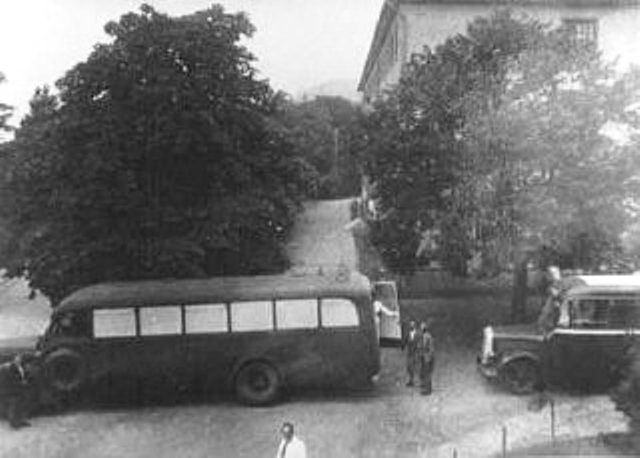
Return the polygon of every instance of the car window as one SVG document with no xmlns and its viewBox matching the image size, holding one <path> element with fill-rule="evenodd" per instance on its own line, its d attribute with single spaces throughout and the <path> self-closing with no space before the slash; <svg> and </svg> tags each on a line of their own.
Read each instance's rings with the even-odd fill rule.
<svg viewBox="0 0 640 458">
<path fill-rule="evenodd" d="M 228 318 L 226 304 L 199 304 L 197 305 L 189 305 L 185 306 L 185 330 L 187 334 L 206 333 L 219 333 L 228 331 Z"/>
<path fill-rule="evenodd" d="M 173 335 L 182 333 L 182 319 L 180 306 L 156 306 L 154 307 L 141 307 L 139 312 L 140 324 L 140 335 L 144 336 L 163 335 Z"/>
<path fill-rule="evenodd" d="M 573 302 L 571 326 L 580 328 L 582 327 L 593 328 L 606 327 L 608 322 L 608 317 L 610 305 L 610 299 L 587 299 L 580 299 Z"/>
<path fill-rule="evenodd" d="M 280 300 L 276 301 L 276 321 L 278 329 L 303 329 L 316 328 L 318 325 L 318 303 L 317 299 L 296 299 L 292 300 Z"/>
<path fill-rule="evenodd" d="M 358 326 L 359 323 L 357 311 L 355 304 L 350 300 L 344 299 L 330 298 L 321 300 L 321 314 L 323 327 L 345 327 Z"/>
<path fill-rule="evenodd" d="M 240 331 L 256 331 L 273 330 L 272 301 L 248 301 L 246 302 L 235 302 L 231 304 L 231 328 L 233 332 Z"/>
<path fill-rule="evenodd" d="M 136 325 L 135 312 L 134 308 L 120 308 L 116 309 L 99 309 L 93 311 L 93 327 L 94 337 L 98 338 L 115 337 L 129 337 L 136 336 Z"/>
</svg>

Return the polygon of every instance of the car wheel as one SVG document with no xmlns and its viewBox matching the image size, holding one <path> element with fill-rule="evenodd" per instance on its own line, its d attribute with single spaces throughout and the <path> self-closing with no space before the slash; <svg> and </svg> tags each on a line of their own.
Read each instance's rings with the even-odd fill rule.
<svg viewBox="0 0 640 458">
<path fill-rule="evenodd" d="M 68 393 L 78 389 L 85 379 L 86 373 L 86 369 L 84 360 L 81 354 L 74 350 L 66 348 L 59 348 L 46 355 L 44 359 L 44 364 L 46 376 L 49 384 L 54 390 L 64 393 Z"/>
<path fill-rule="evenodd" d="M 235 380 L 235 393 L 238 400 L 243 403 L 251 405 L 265 405 L 274 402 L 279 397 L 281 386 L 281 382 L 280 377 L 277 371 L 271 364 L 261 361 L 252 361 L 242 366 L 236 375 Z"/>
<path fill-rule="evenodd" d="M 534 392 L 541 384 L 541 378 L 539 366 L 535 361 L 528 359 L 518 359 L 508 363 L 501 368 L 500 373 L 502 381 L 510 391 L 516 394 L 528 394 Z"/>
</svg>

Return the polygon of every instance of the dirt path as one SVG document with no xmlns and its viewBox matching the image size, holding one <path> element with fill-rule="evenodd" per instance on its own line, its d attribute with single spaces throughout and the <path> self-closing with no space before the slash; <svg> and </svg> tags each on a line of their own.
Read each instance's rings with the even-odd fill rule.
<svg viewBox="0 0 640 458">
<path fill-rule="evenodd" d="M 350 206 L 351 199 L 342 199 L 329 201 L 313 201 L 305 204 L 304 211 L 299 217 L 291 235 L 291 239 L 287 247 L 287 254 L 294 267 L 303 267 L 308 266 L 313 267 L 325 265 L 332 266 L 342 263 L 352 269 L 356 269 L 356 255 L 355 246 L 352 235 L 345 226 L 350 222 Z"/>
</svg>

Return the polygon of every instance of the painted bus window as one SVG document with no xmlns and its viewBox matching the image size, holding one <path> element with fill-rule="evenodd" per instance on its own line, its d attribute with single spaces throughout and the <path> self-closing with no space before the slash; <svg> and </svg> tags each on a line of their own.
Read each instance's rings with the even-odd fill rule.
<svg viewBox="0 0 640 458">
<path fill-rule="evenodd" d="M 292 300 L 278 300 L 276 303 L 276 320 L 278 329 L 310 329 L 318 327 L 318 316 L 317 307 L 318 303 L 316 299 L 294 299 Z"/>
<path fill-rule="evenodd" d="M 93 311 L 93 330 L 95 338 L 122 337 L 132 337 L 136 335 L 136 321 L 134 308 L 120 308 L 116 309 L 98 309 Z"/>
<path fill-rule="evenodd" d="M 256 331 L 273 330 L 272 301 L 247 301 L 245 302 L 235 302 L 231 304 L 231 328 L 233 332 L 240 331 Z"/>
<path fill-rule="evenodd" d="M 140 308 L 140 333 L 142 336 L 165 335 L 170 335 L 181 334 L 182 330 L 182 326 L 181 311 L 179 306 L 159 306 L 155 307 L 144 307 Z"/>
<path fill-rule="evenodd" d="M 575 302 L 573 310 L 573 318 L 572 322 L 575 327 L 586 327 L 590 328 L 597 327 L 606 327 L 608 321 L 609 303 L 609 299 L 582 299 Z"/>
<path fill-rule="evenodd" d="M 624 299 L 614 299 L 610 312 L 609 319 L 609 327 L 616 329 L 624 329 L 640 327 L 640 301 L 635 298 L 628 298 Z"/>
<path fill-rule="evenodd" d="M 330 298 L 321 300 L 321 309 L 322 323 L 323 327 L 346 327 L 359 326 L 358 316 L 355 304 L 351 301 L 346 299 Z"/>
<path fill-rule="evenodd" d="M 210 333 L 223 333 L 228 331 L 228 322 L 227 309 L 225 304 L 200 304 L 198 305 L 189 305 L 185 306 L 185 330 L 187 334 Z"/>
</svg>

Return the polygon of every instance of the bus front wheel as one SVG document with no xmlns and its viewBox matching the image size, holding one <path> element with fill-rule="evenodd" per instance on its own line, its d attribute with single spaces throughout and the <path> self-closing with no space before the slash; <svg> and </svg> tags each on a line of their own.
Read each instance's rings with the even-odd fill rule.
<svg viewBox="0 0 640 458">
<path fill-rule="evenodd" d="M 250 405 L 265 405 L 274 402 L 279 397 L 281 386 L 281 382 L 280 377 L 277 371 L 271 364 L 261 361 L 252 361 L 242 366 L 235 377 L 235 393 L 238 400 L 243 403 Z"/>
</svg>

